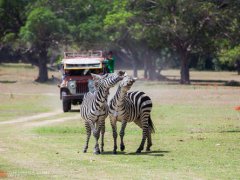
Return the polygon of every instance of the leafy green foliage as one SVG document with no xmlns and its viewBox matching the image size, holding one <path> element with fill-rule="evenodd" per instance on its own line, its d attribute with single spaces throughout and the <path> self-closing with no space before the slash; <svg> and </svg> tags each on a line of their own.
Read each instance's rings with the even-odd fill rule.
<svg viewBox="0 0 240 180">
<path fill-rule="evenodd" d="M 25 7 L 27 4 L 28 3 L 24 0 L 10 0 L 12 1 L 4 0 L 0 0 L 0 41 L 0 45 L 3 44 L 7 45 L 11 43 L 15 43 L 15 41 L 17 41 L 18 34 L 21 27 L 22 26 L 23 26 L 25 19 Z"/>
<path fill-rule="evenodd" d="M 240 46 L 237 46 L 229 50 L 223 50 L 220 54 L 220 58 L 221 62 L 225 63 L 229 63 L 232 64 L 236 62 L 236 60 L 240 60 Z"/>
<path fill-rule="evenodd" d="M 66 30 L 67 30 L 65 21 L 62 19 L 57 19 L 54 13 L 50 10 L 46 8 L 41 7 L 34 9 L 29 15 L 25 26 L 21 28 L 20 36 L 27 42 L 29 42 L 34 45 L 44 45 L 48 47 L 49 46 L 53 43 L 57 43 L 57 41 L 61 40 L 62 36 Z"/>
</svg>

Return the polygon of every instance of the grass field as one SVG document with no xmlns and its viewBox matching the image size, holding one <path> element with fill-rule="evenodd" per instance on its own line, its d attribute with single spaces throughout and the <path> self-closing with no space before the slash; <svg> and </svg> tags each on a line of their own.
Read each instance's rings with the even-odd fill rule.
<svg viewBox="0 0 240 180">
<path fill-rule="evenodd" d="M 157 132 L 153 136 L 153 143 L 152 152 L 144 152 L 138 156 L 135 152 L 140 143 L 141 137 L 141 130 L 134 124 L 127 124 L 125 139 L 126 150 L 115 155 L 112 154 L 113 142 L 109 119 L 106 120 L 105 151 L 102 155 L 93 155 L 94 138 L 91 138 L 88 153 L 82 153 L 85 140 L 85 132 L 84 125 L 78 112 L 79 107 L 75 107 L 75 111 L 67 113 L 62 113 L 58 89 L 55 83 L 39 84 L 32 82 L 38 71 L 29 65 L 0 65 L 0 174 L 0 178 L 15 179 L 137 179 L 240 179 L 240 112 L 235 110 L 235 106 L 240 106 L 240 88 L 217 85 L 211 82 L 207 85 L 200 85 L 196 83 L 188 86 L 158 82 L 152 82 L 140 80 L 134 85 L 133 90 L 141 90 L 147 93 L 152 99 L 154 104 L 152 114 L 152 118 Z M 190 73 L 193 79 L 210 80 L 233 80 L 240 81 L 240 77 L 231 72 L 198 72 L 194 71 Z M 164 74 L 178 78 L 178 71 L 164 71 Z M 59 75 L 55 72 L 51 72 L 55 75 Z M 116 89 L 112 89 L 112 95 Z"/>
</svg>

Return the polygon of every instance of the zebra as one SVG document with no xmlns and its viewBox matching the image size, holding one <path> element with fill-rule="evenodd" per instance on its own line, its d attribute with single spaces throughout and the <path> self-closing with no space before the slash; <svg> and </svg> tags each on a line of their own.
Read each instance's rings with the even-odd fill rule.
<svg viewBox="0 0 240 180">
<path fill-rule="evenodd" d="M 83 101 L 80 107 L 80 112 L 81 116 L 85 121 L 85 126 L 87 135 L 86 142 L 83 152 L 86 153 L 88 148 L 89 141 L 92 131 L 96 141 L 94 151 L 95 154 L 100 154 L 100 151 L 98 141 L 101 131 L 101 152 L 105 151 L 104 150 L 104 142 L 105 124 L 105 120 L 108 114 L 108 110 L 107 99 L 109 92 L 109 88 L 113 87 L 118 82 L 123 79 L 124 72 L 123 71 L 119 71 L 117 75 L 116 73 L 102 75 L 92 74 L 91 74 L 93 78 L 95 90 L 94 92 L 88 92 L 88 93 L 84 95 Z"/>
<path fill-rule="evenodd" d="M 152 102 L 149 96 L 148 96 L 143 92 L 139 91 L 127 92 L 131 87 L 136 79 L 126 75 L 120 83 L 116 93 L 110 101 L 109 106 L 109 115 L 113 133 L 114 145 L 113 153 L 116 154 L 117 152 L 117 129 L 116 122 L 119 121 L 122 123 L 120 134 L 121 141 L 120 146 L 122 152 L 125 148 L 124 144 L 123 139 L 125 132 L 124 133 L 127 123 L 132 121 L 142 129 L 142 140 L 140 145 L 136 152 L 136 153 L 140 153 L 144 149 L 144 145 L 147 137 L 147 146 L 146 151 L 150 151 L 150 148 L 152 145 L 151 133 L 155 132 L 153 123 L 150 115 L 152 107 Z"/>
</svg>

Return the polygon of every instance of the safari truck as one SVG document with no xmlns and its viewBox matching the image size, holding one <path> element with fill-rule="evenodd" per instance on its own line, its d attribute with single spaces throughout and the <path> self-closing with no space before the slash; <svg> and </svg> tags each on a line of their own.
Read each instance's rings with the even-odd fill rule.
<svg viewBox="0 0 240 180">
<path fill-rule="evenodd" d="M 61 84 L 59 85 L 60 91 L 60 98 L 62 101 L 62 107 L 64 112 L 67 112 L 71 110 L 71 105 L 76 105 L 81 104 L 85 93 L 86 93 L 93 90 L 92 78 L 91 73 L 98 74 L 103 74 L 104 72 L 104 67 L 103 63 L 104 61 L 103 52 L 101 51 L 88 51 L 86 52 L 77 52 L 79 53 L 71 52 L 64 52 L 64 57 L 61 62 L 62 80 Z"/>
</svg>

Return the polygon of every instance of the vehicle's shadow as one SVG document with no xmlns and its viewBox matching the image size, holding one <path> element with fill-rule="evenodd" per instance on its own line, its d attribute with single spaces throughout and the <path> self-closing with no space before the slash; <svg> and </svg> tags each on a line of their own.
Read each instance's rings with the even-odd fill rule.
<svg viewBox="0 0 240 180">
<path fill-rule="evenodd" d="M 75 110 L 71 110 L 68 112 L 79 112 L 81 110 L 77 109 L 73 109 Z"/>
<path fill-rule="evenodd" d="M 113 152 L 111 151 L 107 151 L 100 154 L 103 155 L 135 155 L 133 156 L 137 155 L 141 155 L 156 156 L 164 156 L 164 154 L 169 153 L 171 152 L 169 151 L 155 150 L 157 151 L 149 151 L 145 152 L 147 151 L 143 151 L 140 153 L 132 152 L 128 153 L 126 152 L 118 151 L 117 154 L 113 154 Z"/>
</svg>

